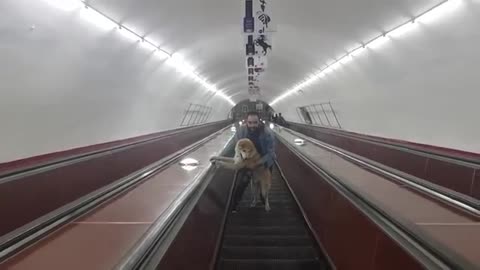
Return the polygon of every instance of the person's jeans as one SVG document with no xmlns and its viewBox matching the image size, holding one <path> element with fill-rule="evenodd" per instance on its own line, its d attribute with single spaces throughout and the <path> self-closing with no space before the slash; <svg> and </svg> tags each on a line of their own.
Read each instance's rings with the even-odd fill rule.
<svg viewBox="0 0 480 270">
<path fill-rule="evenodd" d="M 235 212 L 236 211 L 239 203 L 244 193 L 250 182 L 252 175 L 252 171 L 249 169 L 241 169 L 237 171 L 237 176 L 236 185 L 234 191 L 232 208 Z M 272 166 L 268 168 L 272 173 L 273 171 L 273 166 Z"/>
</svg>

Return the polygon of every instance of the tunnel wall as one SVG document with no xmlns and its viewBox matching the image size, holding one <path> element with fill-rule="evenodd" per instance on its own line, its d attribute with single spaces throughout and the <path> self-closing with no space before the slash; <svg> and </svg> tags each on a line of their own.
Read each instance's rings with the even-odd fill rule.
<svg viewBox="0 0 480 270">
<path fill-rule="evenodd" d="M 375 50 L 368 49 L 353 60 L 310 86 L 303 89 L 303 93 L 296 93 L 273 106 L 276 111 L 283 113 L 287 121 L 300 121 L 295 107 L 311 104 L 331 101 L 344 128 L 351 131 L 374 135 L 448 147 L 467 151 L 480 152 L 480 127 L 477 123 L 480 112 L 478 102 L 480 95 L 478 88 L 478 68 L 480 61 L 478 50 L 480 35 L 478 28 L 480 21 L 480 1 L 458 1 L 462 4 L 454 10 L 428 23 L 419 23 L 417 28 L 399 37 L 395 37 Z M 357 44 L 346 44 L 345 50 L 359 45 Z M 338 56 L 345 53 L 340 50 Z"/>
<path fill-rule="evenodd" d="M 210 121 L 222 120 L 226 118 L 231 105 L 219 97 L 213 95 L 191 79 L 177 72 L 147 50 L 114 31 L 105 31 L 82 18 L 79 10 L 70 12 L 55 8 L 43 0 L 8 0 L 0 2 L 0 145 L 0 163 L 37 155 L 163 131 L 178 127 L 190 102 L 214 107 Z"/>
</svg>

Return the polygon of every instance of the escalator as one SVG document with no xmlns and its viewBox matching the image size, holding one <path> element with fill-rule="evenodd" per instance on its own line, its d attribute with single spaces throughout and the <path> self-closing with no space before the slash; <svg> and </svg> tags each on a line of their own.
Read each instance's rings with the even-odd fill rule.
<svg viewBox="0 0 480 270">
<path fill-rule="evenodd" d="M 256 207 L 251 208 L 250 204 L 252 196 L 251 189 L 247 188 L 239 204 L 236 212 L 231 212 L 227 218 L 225 226 L 221 249 L 220 248 L 216 269 L 221 270 L 234 269 L 238 270 L 271 269 L 280 270 L 287 269 L 291 270 L 330 269 L 326 260 L 315 241 L 294 199 L 280 174 L 279 170 L 275 167 L 273 171 L 273 180 L 269 197 L 270 201 L 271 211 L 266 212 L 262 203 L 258 203 Z"/>
</svg>

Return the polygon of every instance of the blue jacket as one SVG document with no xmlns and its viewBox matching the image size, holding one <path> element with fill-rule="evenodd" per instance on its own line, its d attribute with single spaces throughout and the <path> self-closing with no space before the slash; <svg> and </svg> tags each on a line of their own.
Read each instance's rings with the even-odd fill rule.
<svg viewBox="0 0 480 270">
<path fill-rule="evenodd" d="M 262 157 L 261 161 L 267 167 L 273 166 L 276 158 L 275 151 L 275 142 L 273 133 L 267 127 L 263 127 L 259 133 L 258 142 L 261 148 L 260 153 Z M 244 138 L 248 138 L 248 129 L 245 125 L 241 125 L 237 130 L 234 140 L 234 145 L 239 140 Z"/>
</svg>

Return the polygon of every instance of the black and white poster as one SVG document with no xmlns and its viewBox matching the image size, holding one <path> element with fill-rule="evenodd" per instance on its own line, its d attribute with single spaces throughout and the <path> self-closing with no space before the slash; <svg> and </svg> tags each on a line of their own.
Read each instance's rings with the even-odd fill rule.
<svg viewBox="0 0 480 270">
<path fill-rule="evenodd" d="M 275 23 L 272 18 L 271 8 L 269 3 L 274 0 L 253 0 L 253 7 L 254 27 L 254 31 L 256 35 L 263 35 L 275 31 L 276 27 Z"/>
<path fill-rule="evenodd" d="M 251 98 L 256 99 L 261 93 L 262 78 L 265 76 L 268 66 L 268 58 L 273 49 L 272 39 L 272 35 L 276 30 L 275 22 L 272 17 L 270 2 L 274 0 L 245 0 L 244 31 L 244 42 L 246 50 L 246 56 L 245 58 L 248 87 L 248 92 Z"/>
</svg>

